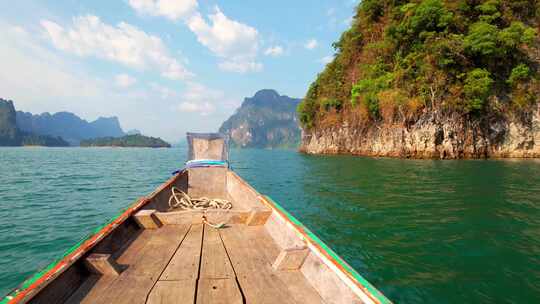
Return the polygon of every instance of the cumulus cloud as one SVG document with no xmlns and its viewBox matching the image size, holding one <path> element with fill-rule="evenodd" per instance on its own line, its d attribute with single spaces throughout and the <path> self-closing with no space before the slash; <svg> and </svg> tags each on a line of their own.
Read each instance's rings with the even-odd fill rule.
<svg viewBox="0 0 540 304">
<path fill-rule="evenodd" d="M 216 110 L 216 105 L 221 104 L 224 100 L 224 94 L 222 91 L 211 89 L 199 83 L 192 82 L 188 84 L 186 90 L 181 94 L 180 99 L 180 103 L 177 104 L 176 109 L 181 112 L 193 112 L 198 113 L 204 116 L 208 115 L 212 113 Z"/>
<path fill-rule="evenodd" d="M 153 92 L 157 93 L 160 98 L 165 100 L 167 99 L 176 98 L 178 95 L 175 91 L 169 88 L 153 82 L 154 83 L 150 83 L 150 88 L 151 88 Z"/>
<path fill-rule="evenodd" d="M 0 84 L 0 90 L 4 98 L 14 99 L 18 110 L 29 111 L 34 113 L 68 111 L 73 112 L 85 119 L 92 120 L 100 116 L 118 116 L 124 129 L 139 129 L 146 135 L 159 136 L 171 142 L 175 142 L 184 137 L 184 132 L 210 132 L 219 128 L 220 124 L 231 114 L 241 101 L 239 96 L 225 98 L 223 92 L 192 83 L 191 79 L 186 82 L 186 89 L 167 87 L 168 80 L 164 80 L 162 85 L 157 81 L 147 87 L 141 78 L 127 90 L 118 90 L 113 75 L 109 78 L 102 79 L 78 60 L 49 47 L 49 41 L 43 39 L 41 30 L 35 31 L 34 27 L 15 26 L 0 20 Z M 181 113 L 180 109 L 191 110 L 187 103 L 180 107 L 181 102 L 196 103 L 201 110 L 189 115 Z M 201 115 L 212 115 L 212 119 L 201 119 Z M 180 86 L 184 84 L 174 84 Z"/>
<path fill-rule="evenodd" d="M 169 51 L 159 37 L 150 35 L 127 23 L 121 21 L 116 27 L 103 23 L 98 16 L 88 15 L 74 18 L 72 28 L 66 28 L 54 22 L 42 19 L 41 24 L 47 36 L 56 48 L 83 57 L 93 56 L 122 64 L 129 67 L 140 69 L 150 69 L 159 71 L 162 76 L 171 79 L 185 79 L 194 75 L 189 71 L 177 60 L 171 56 Z"/>
<path fill-rule="evenodd" d="M 264 53 L 265 55 L 270 56 L 277 57 L 283 55 L 284 51 L 284 50 L 282 46 L 274 46 L 266 49 Z"/>
<path fill-rule="evenodd" d="M 188 27 L 197 36 L 197 40 L 216 55 L 223 60 L 218 66 L 224 70 L 243 73 L 251 71 L 259 71 L 263 68 L 261 63 L 256 62 L 256 58 L 259 45 L 259 33 L 255 28 L 231 19 L 224 15 L 217 5 L 214 13 L 208 16 L 208 23 L 199 12 L 191 17 L 187 22 Z"/>
<path fill-rule="evenodd" d="M 256 60 L 259 44 L 259 34 L 257 30 L 250 26 L 229 18 L 216 6 L 213 13 L 209 14 L 206 20 L 198 10 L 198 0 L 129 0 L 129 5 L 140 14 L 156 16 L 163 16 L 171 20 L 184 20 L 189 29 L 196 35 L 198 41 L 215 55 L 221 59 L 218 65 L 221 70 L 241 73 L 261 71 L 264 66 Z"/>
<path fill-rule="evenodd" d="M 318 41 L 315 39 L 311 39 L 307 41 L 304 46 L 306 49 L 311 50 L 315 49 L 318 45 Z"/>
<path fill-rule="evenodd" d="M 158 16 L 162 16 L 172 20 L 177 20 L 189 17 L 195 12 L 198 6 L 197 0 L 129 0 L 128 2 L 130 6 L 140 14 L 145 15 Z"/>
<path fill-rule="evenodd" d="M 181 102 L 178 106 L 178 110 L 182 112 L 197 112 L 204 116 L 208 115 L 213 112 L 214 112 L 215 108 L 213 105 L 208 102 L 202 102 L 198 103 L 185 101 L 186 102 Z"/>
<path fill-rule="evenodd" d="M 137 80 L 133 77 L 127 74 L 119 74 L 115 76 L 115 82 L 118 87 L 126 88 L 131 86 L 136 83 Z"/>
</svg>

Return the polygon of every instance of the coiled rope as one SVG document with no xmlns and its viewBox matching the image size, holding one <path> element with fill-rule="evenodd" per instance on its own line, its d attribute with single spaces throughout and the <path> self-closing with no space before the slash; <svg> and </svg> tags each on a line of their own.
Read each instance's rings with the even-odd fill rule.
<svg viewBox="0 0 540 304">
<path fill-rule="evenodd" d="M 215 199 L 210 199 L 206 197 L 195 198 L 191 198 L 189 195 L 175 187 L 172 187 L 171 190 L 172 193 L 169 199 L 168 203 L 171 210 L 177 209 L 184 210 L 203 210 L 204 212 L 208 209 L 219 209 L 228 210 L 233 208 L 232 204 L 229 200 L 213 198 Z M 224 227 L 226 223 L 214 224 L 210 223 L 207 218 L 205 213 L 202 218 L 204 223 L 214 228 L 218 229 Z"/>
<path fill-rule="evenodd" d="M 222 209 L 227 210 L 232 209 L 232 204 L 229 200 L 213 198 L 215 199 L 210 199 L 206 197 L 196 198 L 192 198 L 184 192 L 174 187 L 170 188 L 172 193 L 169 199 L 169 207 L 172 209 L 193 209 L 197 210 L 212 209 Z"/>
</svg>

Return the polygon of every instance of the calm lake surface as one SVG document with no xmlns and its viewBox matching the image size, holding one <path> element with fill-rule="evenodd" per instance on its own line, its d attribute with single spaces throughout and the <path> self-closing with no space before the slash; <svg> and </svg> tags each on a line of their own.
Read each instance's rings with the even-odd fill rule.
<svg viewBox="0 0 540 304">
<path fill-rule="evenodd" d="M 540 303 L 540 160 L 432 161 L 363 158 L 344 156 L 306 156 L 291 150 L 231 150 L 232 168 L 261 192 L 271 196 L 317 234 L 360 273 L 396 303 Z M 138 197 L 146 195 L 169 177 L 171 172 L 183 165 L 186 149 L 50 148 L 0 148 L 0 294 L 5 294 L 33 272 L 46 265 L 100 224 L 105 222 Z"/>
</svg>

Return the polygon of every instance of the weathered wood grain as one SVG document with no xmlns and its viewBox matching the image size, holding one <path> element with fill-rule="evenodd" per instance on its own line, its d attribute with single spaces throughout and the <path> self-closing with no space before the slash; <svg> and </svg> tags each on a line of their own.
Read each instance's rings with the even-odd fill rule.
<svg viewBox="0 0 540 304">
<path fill-rule="evenodd" d="M 85 297 L 81 303 L 109 303 L 130 304 L 145 303 L 148 295 L 161 274 L 184 238 L 189 229 L 189 225 L 184 225 L 180 226 L 165 226 L 160 229 L 153 231 L 152 236 L 141 250 L 134 262 L 104 290 L 93 292 L 91 297 Z"/>
<path fill-rule="evenodd" d="M 203 225 L 199 224 L 200 225 L 192 225 L 187 235 L 159 279 L 168 281 L 189 279 L 193 280 L 197 279 L 199 267 L 203 234 Z"/>
<path fill-rule="evenodd" d="M 315 304 L 320 303 L 325 303 L 317 291 L 310 284 L 304 275 L 298 270 L 293 271 L 274 271 L 275 275 L 286 285 L 290 293 L 298 303 L 311 303 Z M 244 228 L 244 233 L 247 242 L 254 244 L 255 248 L 264 256 L 268 265 L 271 265 L 276 259 L 279 256 L 280 250 L 278 246 L 264 228 L 259 226 L 260 227 L 248 227 Z"/>
<path fill-rule="evenodd" d="M 200 279 L 199 281 L 197 293 L 197 304 L 242 304 L 243 300 L 239 288 L 235 279 Z"/>
<path fill-rule="evenodd" d="M 220 231 L 221 235 L 237 276 L 240 286 L 246 299 L 246 303 L 297 303 L 285 284 L 278 278 L 262 253 L 256 249 L 256 245 L 249 241 L 244 234 L 245 225 L 233 225 Z"/>
<path fill-rule="evenodd" d="M 195 288 L 196 288 L 194 279 L 185 279 L 187 280 L 167 281 L 158 281 L 152 290 L 148 297 L 147 304 L 174 304 L 195 303 Z"/>
<path fill-rule="evenodd" d="M 85 260 L 85 264 L 91 272 L 97 274 L 118 276 L 120 274 L 121 270 L 118 264 L 112 258 L 110 254 L 101 254 L 95 253 L 88 256 Z"/>
<path fill-rule="evenodd" d="M 296 248 L 286 249 L 282 250 L 278 256 L 273 263 L 272 266 L 275 270 L 281 271 L 292 270 L 298 270 L 302 265 L 304 261 L 309 253 L 309 249 L 305 248 Z"/>
<path fill-rule="evenodd" d="M 204 230 L 204 239 L 202 249 L 202 258 L 201 263 L 200 278 L 209 279 L 221 279 L 234 278 L 235 274 L 224 246 L 220 237 L 219 230 L 208 226 L 206 226 Z"/>
<path fill-rule="evenodd" d="M 310 283 L 319 293 L 326 303 L 339 304 L 358 304 L 363 303 L 361 299 L 339 278 L 335 272 L 331 270 L 328 266 L 321 262 L 319 258 L 312 253 L 310 253 L 301 268 L 301 272 L 307 277 Z"/>
<path fill-rule="evenodd" d="M 251 226 L 253 226 L 264 225 L 272 213 L 271 209 L 260 207 L 256 207 L 251 209 L 250 213 L 248 219 L 247 217 L 246 225 Z"/>
<path fill-rule="evenodd" d="M 157 229 L 162 226 L 161 225 L 160 221 L 155 217 L 156 210 L 150 209 L 146 209 L 148 210 L 141 210 L 134 214 L 133 216 L 135 220 L 141 228 L 146 229 Z"/>
</svg>

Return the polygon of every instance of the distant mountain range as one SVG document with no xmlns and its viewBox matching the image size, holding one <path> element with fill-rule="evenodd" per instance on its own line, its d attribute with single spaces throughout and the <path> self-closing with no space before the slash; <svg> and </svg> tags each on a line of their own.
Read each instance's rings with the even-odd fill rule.
<svg viewBox="0 0 540 304">
<path fill-rule="evenodd" d="M 258 91 L 252 98 L 246 98 L 239 109 L 228 119 L 220 127 L 219 132 L 227 135 L 230 139 L 230 145 L 240 147 L 266 148 L 287 147 L 295 147 L 299 145 L 301 132 L 298 123 L 296 109 L 301 100 L 278 94 L 275 90 L 267 89 Z"/>
<path fill-rule="evenodd" d="M 0 146 L 25 146 L 29 145 L 52 146 L 67 146 L 70 144 L 57 136 L 41 135 L 19 129 L 17 125 L 16 113 L 14 105 L 12 101 L 5 100 L 0 98 Z"/>
<path fill-rule="evenodd" d="M 23 131 L 41 135 L 60 136 L 72 145 L 79 145 L 81 140 L 103 137 L 120 137 L 126 135 L 121 127 L 117 117 L 100 117 L 94 121 L 89 122 L 70 112 L 59 112 L 54 114 L 46 113 L 37 115 L 26 112 L 17 111 L 16 116 L 17 127 Z"/>
<path fill-rule="evenodd" d="M 59 112 L 54 114 L 46 113 L 36 115 L 26 112 L 16 111 L 13 101 L 0 99 L 0 146 L 20 146 L 29 145 L 52 146 L 104 146 L 155 147 L 166 147 L 170 145 L 160 139 L 145 136 L 138 130 L 123 131 L 117 117 L 100 117 L 93 121 L 89 122 L 70 112 Z"/>
</svg>

